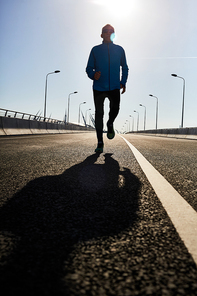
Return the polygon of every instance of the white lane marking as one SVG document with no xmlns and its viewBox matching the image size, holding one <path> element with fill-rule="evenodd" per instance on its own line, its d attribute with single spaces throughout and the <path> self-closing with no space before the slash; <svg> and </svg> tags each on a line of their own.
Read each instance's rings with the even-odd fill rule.
<svg viewBox="0 0 197 296">
<path fill-rule="evenodd" d="M 189 252 L 192 256 L 197 265 L 197 213 L 185 200 L 171 185 L 144 157 L 131 143 L 121 136 L 128 145 L 132 151 L 137 160 L 157 195 L 170 218 L 180 236 L 183 241 Z"/>
</svg>

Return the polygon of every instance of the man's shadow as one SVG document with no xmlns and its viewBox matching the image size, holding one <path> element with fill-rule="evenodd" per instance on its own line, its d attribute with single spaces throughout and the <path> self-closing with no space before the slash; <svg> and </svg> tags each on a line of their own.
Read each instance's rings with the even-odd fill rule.
<svg viewBox="0 0 197 296">
<path fill-rule="evenodd" d="M 3 243 L 3 253 L 1 269 L 1 280 L 9 295 L 14 295 L 18 292 L 22 295 L 65 295 L 62 280 L 66 272 L 65 262 L 74 245 L 82 241 L 103 238 L 116 235 L 133 224 L 137 217 L 138 203 L 138 193 L 141 181 L 126 168 L 120 169 L 119 163 L 109 154 L 104 154 L 105 160 L 103 164 L 95 164 L 100 154 L 93 154 L 85 159 L 82 163 L 73 166 L 60 175 L 41 177 L 30 182 L 20 191 L 13 196 L 0 210 L 0 227 Z"/>
</svg>

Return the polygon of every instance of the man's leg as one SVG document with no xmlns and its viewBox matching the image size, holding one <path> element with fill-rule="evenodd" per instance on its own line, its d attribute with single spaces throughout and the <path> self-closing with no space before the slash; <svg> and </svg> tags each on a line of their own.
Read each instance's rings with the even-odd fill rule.
<svg viewBox="0 0 197 296">
<path fill-rule="evenodd" d="M 98 143 L 103 143 L 103 125 L 104 107 L 104 101 L 106 96 L 104 92 L 99 91 L 95 90 L 93 90 L 94 97 L 95 111 L 95 126 L 97 135 Z"/>
<path fill-rule="evenodd" d="M 109 119 L 107 123 L 108 131 L 107 135 L 109 139 L 113 139 L 115 135 L 115 133 L 113 127 L 113 123 L 119 112 L 120 106 L 120 90 L 118 89 L 114 89 L 116 90 L 110 91 L 109 92 L 108 96 L 110 103 Z"/>
<path fill-rule="evenodd" d="M 109 119 L 108 122 L 109 124 L 113 124 L 113 123 L 119 112 L 120 106 L 120 90 L 118 89 L 113 90 L 108 92 L 109 93 L 108 96 L 110 103 Z"/>
</svg>

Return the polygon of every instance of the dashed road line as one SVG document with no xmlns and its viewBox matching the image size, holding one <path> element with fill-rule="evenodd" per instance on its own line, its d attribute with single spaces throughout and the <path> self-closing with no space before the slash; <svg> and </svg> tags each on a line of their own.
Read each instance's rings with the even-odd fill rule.
<svg viewBox="0 0 197 296">
<path fill-rule="evenodd" d="M 147 160 L 131 143 L 122 136 L 120 136 L 127 144 L 133 153 L 135 157 L 153 188 L 158 197 L 171 220 L 189 252 L 192 256 L 197 265 L 197 213 L 186 201 L 172 186 Z"/>
</svg>

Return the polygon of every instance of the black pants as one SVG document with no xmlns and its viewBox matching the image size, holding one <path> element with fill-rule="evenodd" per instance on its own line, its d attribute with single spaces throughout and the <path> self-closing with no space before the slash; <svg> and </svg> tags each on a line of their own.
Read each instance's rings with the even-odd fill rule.
<svg viewBox="0 0 197 296">
<path fill-rule="evenodd" d="M 111 91 L 101 91 L 93 90 L 94 97 L 95 111 L 95 125 L 97 136 L 98 142 L 103 142 L 103 126 L 104 106 L 104 101 L 106 97 L 109 99 L 110 103 L 109 107 L 110 107 L 108 124 L 113 124 L 113 123 L 119 112 L 120 104 L 120 92 L 119 88 Z"/>
</svg>

